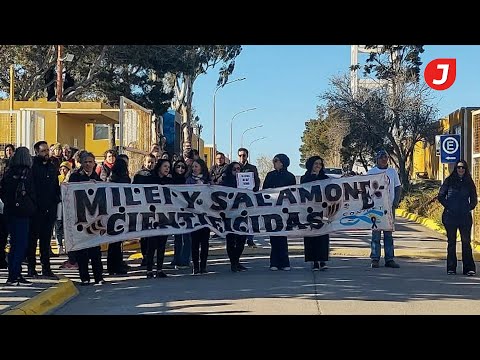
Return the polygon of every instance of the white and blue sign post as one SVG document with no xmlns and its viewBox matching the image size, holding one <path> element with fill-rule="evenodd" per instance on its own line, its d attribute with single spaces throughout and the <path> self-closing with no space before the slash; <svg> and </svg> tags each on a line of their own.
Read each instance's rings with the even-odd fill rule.
<svg viewBox="0 0 480 360">
<path fill-rule="evenodd" d="M 440 151 L 441 163 L 455 163 L 460 160 L 461 149 L 460 148 L 460 135 L 456 134 L 450 134 L 446 135 L 440 135 Z"/>
</svg>

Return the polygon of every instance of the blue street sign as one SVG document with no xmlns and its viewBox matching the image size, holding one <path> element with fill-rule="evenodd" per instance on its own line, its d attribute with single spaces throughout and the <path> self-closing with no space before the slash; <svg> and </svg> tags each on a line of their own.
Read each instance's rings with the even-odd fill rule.
<svg viewBox="0 0 480 360">
<path fill-rule="evenodd" d="M 440 151 L 441 163 L 455 163 L 460 160 L 461 149 L 460 148 L 460 135 L 456 134 L 451 134 L 447 135 L 440 135 Z"/>
</svg>

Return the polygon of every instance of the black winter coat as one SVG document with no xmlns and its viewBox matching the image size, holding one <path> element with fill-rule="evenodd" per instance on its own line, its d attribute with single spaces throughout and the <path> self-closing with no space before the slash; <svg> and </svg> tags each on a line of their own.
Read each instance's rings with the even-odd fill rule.
<svg viewBox="0 0 480 360">
<path fill-rule="evenodd" d="M 150 179 L 153 175 L 151 170 L 143 169 L 139 170 L 134 176 L 133 181 L 134 184 L 147 184 L 151 183 L 151 179 Z"/>
<path fill-rule="evenodd" d="M 19 182 L 23 179 L 26 193 L 32 201 L 32 208 L 27 211 L 33 214 L 37 209 L 36 202 L 37 196 L 36 196 L 32 173 L 30 168 L 24 167 L 16 167 L 8 169 L 1 180 L 0 187 L 0 197 L 4 205 L 3 214 L 7 216 L 26 216 L 23 214 L 18 213 L 15 203 L 16 192 Z"/>
<path fill-rule="evenodd" d="M 45 214 L 52 211 L 56 213 L 57 209 L 57 205 L 61 200 L 60 188 L 58 178 L 58 170 L 53 163 L 49 159 L 45 164 L 39 156 L 33 156 L 32 175 L 35 188 L 37 208 L 40 213 Z"/>
<path fill-rule="evenodd" d="M 81 169 L 72 173 L 69 178 L 69 182 L 84 182 L 92 180 L 98 181 L 102 181 L 99 176 L 94 170 L 90 176 L 89 176 Z"/>
<path fill-rule="evenodd" d="M 274 170 L 269 172 L 266 176 L 263 185 L 263 189 L 276 188 L 288 186 L 292 185 L 296 185 L 296 179 L 294 175 L 287 170 L 279 170 L 281 171 Z"/>
<path fill-rule="evenodd" d="M 260 187 L 260 180 L 257 167 L 249 163 L 244 164 L 246 165 L 239 164 L 241 165 L 241 172 L 253 172 L 254 174 L 254 179 L 255 185 L 253 189 L 253 191 L 258 191 Z"/>
<path fill-rule="evenodd" d="M 442 222 L 445 224 L 465 224 L 472 221 L 470 211 L 476 207 L 477 203 L 477 194 L 475 185 L 471 181 L 460 179 L 455 179 L 450 177 L 445 180 L 439 191 L 438 200 L 444 207 L 444 211 L 442 217 Z"/>
</svg>

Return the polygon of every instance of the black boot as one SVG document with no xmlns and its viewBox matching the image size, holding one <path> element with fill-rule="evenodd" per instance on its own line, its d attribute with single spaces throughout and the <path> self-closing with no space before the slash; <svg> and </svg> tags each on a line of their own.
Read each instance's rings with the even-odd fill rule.
<svg viewBox="0 0 480 360">
<path fill-rule="evenodd" d="M 51 270 L 50 265 L 42 265 L 42 276 L 44 277 L 53 279 L 58 280 L 58 278 Z"/>
<path fill-rule="evenodd" d="M 38 272 L 36 271 L 35 266 L 33 266 L 29 265 L 28 268 L 27 275 L 25 276 L 30 277 L 36 277 L 38 276 Z"/>
<path fill-rule="evenodd" d="M 8 268 L 8 264 L 5 257 L 5 256 L 4 252 L 3 254 L 0 254 L 0 269 L 6 269 Z"/>
<path fill-rule="evenodd" d="M 196 275 L 194 274 L 199 274 L 200 272 L 200 271 L 198 263 L 193 263 L 193 274 Z"/>
</svg>

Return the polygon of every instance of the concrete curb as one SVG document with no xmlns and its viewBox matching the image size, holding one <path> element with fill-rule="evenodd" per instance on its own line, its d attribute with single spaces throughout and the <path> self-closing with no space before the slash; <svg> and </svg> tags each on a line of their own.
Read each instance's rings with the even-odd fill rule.
<svg viewBox="0 0 480 360">
<path fill-rule="evenodd" d="M 59 283 L 43 291 L 38 295 L 16 306 L 12 309 L 2 314 L 3 315 L 44 315 L 49 313 L 58 307 L 62 305 L 74 297 L 78 295 L 79 292 L 71 280 L 64 276 L 59 275 Z"/>
<path fill-rule="evenodd" d="M 395 211 L 395 215 L 403 217 L 415 222 L 416 222 L 426 227 L 443 235 L 446 235 L 446 231 L 443 225 L 440 225 L 433 220 L 425 217 L 420 216 L 416 214 L 410 213 L 405 210 L 401 209 L 396 209 Z"/>
</svg>

